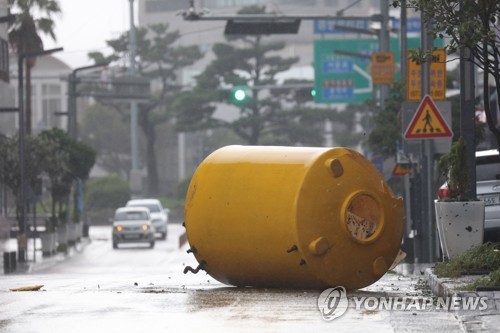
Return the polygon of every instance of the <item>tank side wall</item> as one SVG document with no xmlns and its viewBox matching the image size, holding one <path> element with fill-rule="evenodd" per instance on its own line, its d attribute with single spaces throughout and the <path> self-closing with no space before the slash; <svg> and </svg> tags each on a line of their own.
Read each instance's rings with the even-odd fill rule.
<svg viewBox="0 0 500 333">
<path fill-rule="evenodd" d="M 323 149 L 298 148 L 290 149 L 275 149 L 271 147 L 244 147 L 232 146 L 218 150 L 208 157 L 200 166 L 193 177 L 187 196 L 185 218 L 189 244 L 197 248 L 196 259 L 205 261 L 209 273 L 222 282 L 238 285 L 279 285 L 286 281 L 288 285 L 305 281 L 307 273 L 299 264 L 300 260 L 286 251 L 296 245 L 295 210 L 296 198 L 308 168 Z"/>
</svg>

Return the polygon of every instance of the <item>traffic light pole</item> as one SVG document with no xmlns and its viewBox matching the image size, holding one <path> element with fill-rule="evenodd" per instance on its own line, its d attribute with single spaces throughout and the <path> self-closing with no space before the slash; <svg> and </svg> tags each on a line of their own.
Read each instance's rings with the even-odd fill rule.
<svg viewBox="0 0 500 333">
<path fill-rule="evenodd" d="M 190 8 L 182 13 L 184 20 L 189 21 L 225 21 L 233 24 L 236 22 L 241 23 L 244 28 L 248 29 L 250 25 L 267 25 L 268 28 L 272 28 L 271 30 L 263 32 L 262 28 L 260 29 L 251 29 L 258 32 L 253 33 L 256 34 L 265 34 L 288 33 L 293 33 L 279 28 L 281 25 L 285 26 L 294 21 L 299 24 L 301 20 L 323 20 L 334 19 L 338 21 L 363 20 L 380 21 L 385 21 L 387 24 L 388 16 L 384 19 L 383 14 L 376 14 L 369 16 L 343 16 L 343 11 L 337 12 L 337 15 L 287 15 L 265 14 L 246 14 L 232 15 L 210 16 L 205 16 L 203 12 L 197 12 L 194 4 L 194 0 L 190 0 Z M 253 34 L 243 31 L 235 31 L 233 28 L 229 33 L 226 25 L 226 34 Z M 383 0 L 382 3 L 388 4 L 388 0 Z"/>
</svg>

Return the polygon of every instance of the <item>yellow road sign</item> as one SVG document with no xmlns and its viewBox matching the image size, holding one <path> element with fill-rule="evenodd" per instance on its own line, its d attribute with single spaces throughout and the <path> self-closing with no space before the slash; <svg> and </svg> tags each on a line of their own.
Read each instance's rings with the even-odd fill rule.
<svg viewBox="0 0 500 333">
<path fill-rule="evenodd" d="M 427 139 L 434 138 L 451 137 L 453 134 L 449 126 L 440 113 L 433 100 L 428 94 L 422 100 L 417 110 L 404 135 L 405 139 Z"/>
<path fill-rule="evenodd" d="M 434 100 L 444 100 L 446 97 L 446 53 L 444 49 L 435 49 L 432 53 L 432 61 L 430 67 L 430 94 Z M 422 97 L 421 88 L 421 65 L 413 61 L 408 61 L 407 86 L 407 101 L 420 101 Z"/>
<path fill-rule="evenodd" d="M 371 57 L 371 66 L 372 84 L 391 84 L 394 80 L 396 70 L 395 67 L 394 52 L 374 52 Z"/>
</svg>

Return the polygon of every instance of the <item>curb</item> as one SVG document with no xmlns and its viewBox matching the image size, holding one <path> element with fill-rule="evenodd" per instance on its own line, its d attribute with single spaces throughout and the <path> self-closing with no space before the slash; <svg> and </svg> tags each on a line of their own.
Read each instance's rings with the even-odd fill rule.
<svg viewBox="0 0 500 333">
<path fill-rule="evenodd" d="M 457 292 L 455 292 L 450 285 L 455 281 L 451 279 L 441 278 L 438 277 L 433 273 L 432 268 L 427 268 L 424 272 L 427 279 L 428 284 L 433 294 L 439 297 L 451 297 L 456 296 Z"/>
<path fill-rule="evenodd" d="M 50 268 L 58 264 L 59 263 L 67 260 L 74 256 L 75 254 L 82 253 L 86 246 L 91 242 L 89 238 L 82 238 L 82 240 L 74 245 L 69 247 L 67 253 L 62 253 L 60 252 L 52 256 L 48 257 L 43 257 L 41 260 L 34 262 L 17 263 L 17 267 L 15 271 L 7 274 L 27 274 Z M 0 275 L 7 275 L 4 273 L 0 273 Z"/>
<path fill-rule="evenodd" d="M 80 242 L 76 243 L 74 246 L 69 247 L 67 253 L 60 253 L 55 255 L 55 256 L 44 259 L 40 262 L 34 263 L 30 263 L 29 269 L 26 273 L 30 273 L 46 269 L 54 266 L 61 262 L 65 261 L 69 259 L 75 255 L 75 254 L 82 253 L 86 246 L 91 242 L 89 238 L 82 238 Z"/>
<path fill-rule="evenodd" d="M 447 310 L 451 313 L 459 320 L 464 332 L 500 332 L 500 292 L 457 291 L 456 288 L 462 285 L 470 283 L 478 277 L 476 276 L 464 276 L 456 279 L 448 278 L 439 278 L 433 273 L 432 268 L 426 268 L 425 273 L 428 284 L 433 294 L 438 297 L 448 298 L 459 297 L 487 297 L 487 310 Z"/>
</svg>

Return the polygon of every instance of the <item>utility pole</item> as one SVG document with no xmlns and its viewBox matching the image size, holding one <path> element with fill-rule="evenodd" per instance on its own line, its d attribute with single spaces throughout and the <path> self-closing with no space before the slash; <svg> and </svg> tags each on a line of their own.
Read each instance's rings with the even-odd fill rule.
<svg viewBox="0 0 500 333">
<path fill-rule="evenodd" d="M 389 16 L 389 0 L 381 0 L 380 2 L 381 8 L 380 6 L 381 14 L 381 22 L 380 20 L 381 27 L 379 35 L 379 52 L 386 52 L 390 51 L 390 46 L 388 26 Z M 385 101 L 389 95 L 389 85 L 385 84 L 381 84 L 379 88 L 380 94 L 380 107 L 382 110 L 385 106 Z"/>
<path fill-rule="evenodd" d="M 460 74 L 460 134 L 464 139 L 466 145 L 467 163 L 469 167 L 468 173 L 469 179 L 469 185 L 466 194 L 466 198 L 471 199 L 477 198 L 476 179 L 475 146 L 475 132 L 474 128 L 475 124 L 475 72 L 473 60 L 473 57 L 469 48 L 462 47 L 460 50 L 460 62 L 459 66 Z M 486 99 L 483 103 L 490 103 Z M 464 1 L 459 4 L 462 6 Z"/>
<path fill-rule="evenodd" d="M 434 262 L 436 255 L 436 229 L 434 221 L 433 186 L 433 149 L 431 140 L 422 140 L 421 145 L 421 158 L 423 170 L 421 174 L 422 194 L 422 226 L 423 234 L 421 235 L 422 255 L 423 262 Z M 432 24 L 424 21 L 423 17 L 426 13 L 422 13 L 421 44 L 421 48 L 423 52 L 431 52 L 433 48 L 433 40 L 432 36 L 429 32 L 432 28 Z M 430 95 L 430 74 L 431 56 L 428 56 L 426 61 L 421 65 L 421 84 L 422 98 L 427 95 Z"/>
<path fill-rule="evenodd" d="M 140 177 L 141 177 L 138 164 L 138 142 L 137 135 L 138 113 L 138 103 L 135 99 L 130 102 L 131 114 L 131 127 L 130 131 L 131 135 L 131 161 L 130 184 L 131 193 L 136 193 L 140 191 L 142 186 Z M 137 75 L 135 59 L 137 51 L 137 42 L 136 31 L 134 21 L 134 0 L 129 0 L 130 6 L 130 21 L 129 44 L 129 75 L 133 78 Z"/>
</svg>

